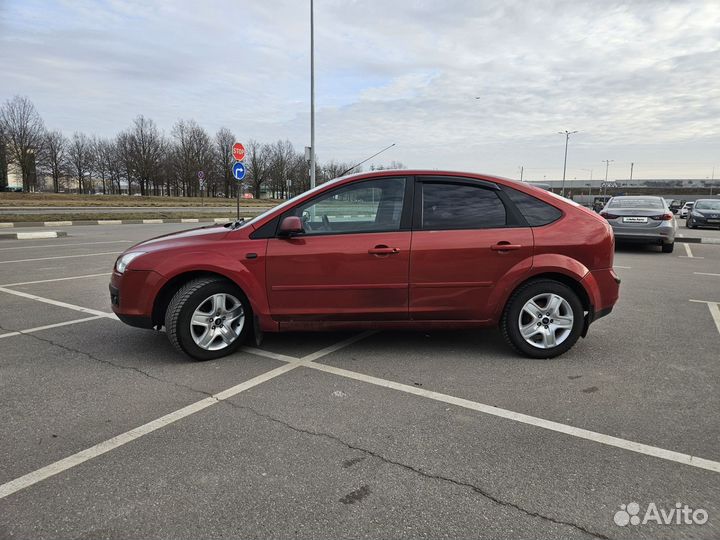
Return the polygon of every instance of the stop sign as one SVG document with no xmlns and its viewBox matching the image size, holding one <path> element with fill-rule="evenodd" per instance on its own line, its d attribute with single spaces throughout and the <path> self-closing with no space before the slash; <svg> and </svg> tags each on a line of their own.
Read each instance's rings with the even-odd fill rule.
<svg viewBox="0 0 720 540">
<path fill-rule="evenodd" d="M 233 158 L 237 161 L 241 161 L 244 159 L 245 155 L 245 149 L 242 143 L 236 142 L 233 146 L 232 150 Z"/>
</svg>

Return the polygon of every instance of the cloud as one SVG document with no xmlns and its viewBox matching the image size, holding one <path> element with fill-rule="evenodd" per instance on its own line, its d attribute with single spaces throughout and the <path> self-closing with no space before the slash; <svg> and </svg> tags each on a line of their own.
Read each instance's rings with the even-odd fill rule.
<svg viewBox="0 0 720 540">
<path fill-rule="evenodd" d="M 411 2 L 316 0 L 316 40 L 317 149 L 321 159 L 359 160 L 393 142 L 398 144 L 384 156 L 414 166 L 480 170 L 514 177 L 520 164 L 533 174 L 550 178 L 561 175 L 563 140 L 557 130 L 580 129 L 571 142 L 569 167 L 577 171 L 601 168 L 601 159 L 616 159 L 617 166 L 636 161 L 636 175 L 648 177 L 679 169 L 689 176 L 708 177 L 720 142 L 720 87 L 715 78 L 720 69 L 720 4 L 715 1 L 494 1 Z M 225 124 L 241 137 L 272 141 L 287 137 L 299 148 L 309 143 L 309 10 L 305 2 L 274 0 L 267 2 L 195 2 L 83 1 L 52 4 L 27 0 L 6 0 L 0 3 L 0 100 L 19 93 L 31 97 L 50 127 L 109 135 L 125 128 L 136 114 L 148 115 L 167 131 L 178 118 L 193 118 L 211 131 Z"/>
</svg>

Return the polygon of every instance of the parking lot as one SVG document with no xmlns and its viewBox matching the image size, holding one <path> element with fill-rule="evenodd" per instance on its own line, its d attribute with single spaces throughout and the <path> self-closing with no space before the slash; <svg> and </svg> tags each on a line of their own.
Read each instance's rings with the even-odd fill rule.
<svg viewBox="0 0 720 540">
<path fill-rule="evenodd" d="M 2 242 L 0 255 L 0 538 L 89 538 L 146 537 L 181 538 L 271 537 L 279 538 L 442 537 L 503 538 L 718 538 L 720 527 L 720 245 L 678 243 L 673 254 L 661 254 L 656 248 L 618 247 L 614 264 L 622 280 L 620 301 L 611 315 L 598 321 L 568 354 L 552 360 L 530 360 L 513 354 L 496 331 L 269 334 L 260 345 L 216 361 L 195 363 L 175 351 L 161 332 L 134 329 L 119 322 L 111 312 L 107 284 L 115 257 L 137 240 L 190 227 L 181 224 L 68 227 L 66 238 Z M 613 516 L 631 502 L 671 510 L 678 503 L 708 512 L 706 524 L 615 524 Z M 717 231 L 692 231 L 692 236 L 720 237 Z M 691 236 L 681 220 L 679 233 Z"/>
</svg>

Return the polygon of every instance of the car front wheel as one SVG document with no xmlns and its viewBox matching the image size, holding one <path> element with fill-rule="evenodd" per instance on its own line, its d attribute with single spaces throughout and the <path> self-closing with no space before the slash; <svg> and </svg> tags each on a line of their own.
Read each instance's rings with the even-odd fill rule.
<svg viewBox="0 0 720 540">
<path fill-rule="evenodd" d="M 507 342 L 517 351 L 531 358 L 551 358 L 563 354 L 573 346 L 580 336 L 584 322 L 584 312 L 583 307 L 576 293 L 566 285 L 552 280 L 540 280 L 530 282 L 518 288 L 511 297 L 501 320 L 501 330 Z"/>
<path fill-rule="evenodd" d="M 246 297 L 236 285 L 220 277 L 207 277 L 193 280 L 182 286 L 173 297 L 167 309 L 165 317 L 165 325 L 168 337 L 175 348 L 196 360 L 210 360 L 230 354 L 239 348 L 247 337 L 252 318 L 250 308 Z"/>
</svg>

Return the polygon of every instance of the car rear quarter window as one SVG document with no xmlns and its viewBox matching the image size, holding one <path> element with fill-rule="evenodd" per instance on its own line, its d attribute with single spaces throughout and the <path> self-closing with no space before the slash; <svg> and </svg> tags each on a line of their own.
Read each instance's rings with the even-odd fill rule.
<svg viewBox="0 0 720 540">
<path fill-rule="evenodd" d="M 561 217 L 562 213 L 559 209 L 532 196 L 505 186 L 504 190 L 508 197 L 517 208 L 531 227 L 543 226 L 553 222 Z"/>
<path fill-rule="evenodd" d="M 505 227 L 507 222 L 507 216 L 505 206 L 493 190 L 469 185 L 446 183 L 438 183 L 424 182 L 422 189 L 422 229 L 428 230 L 475 229 L 498 228 Z"/>
</svg>

